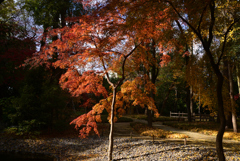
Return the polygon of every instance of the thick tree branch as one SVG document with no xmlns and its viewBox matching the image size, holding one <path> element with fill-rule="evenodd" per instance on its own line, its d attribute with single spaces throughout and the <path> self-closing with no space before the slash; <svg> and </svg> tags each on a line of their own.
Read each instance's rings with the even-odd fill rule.
<svg viewBox="0 0 240 161">
<path fill-rule="evenodd" d="M 200 40 L 201 41 L 204 48 L 210 60 L 211 65 L 212 65 L 214 70 L 216 71 L 214 72 L 218 72 L 217 68 L 219 68 L 215 65 L 217 65 L 214 61 L 213 55 L 212 54 L 210 50 L 210 44 L 208 43 L 211 43 L 213 35 L 212 36 L 212 31 L 215 21 L 215 19 L 216 18 L 212 17 L 211 21 L 211 25 L 209 25 L 213 27 L 211 28 L 210 26 L 209 32 L 210 32 L 209 35 L 209 39 L 208 41 L 204 39 L 203 38 L 200 32 L 197 31 L 187 20 L 183 18 L 179 12 L 177 10 L 173 4 L 168 0 L 164 1 L 170 4 L 169 5 L 173 8 L 175 12 L 183 22 L 184 22 L 190 27 Z M 214 13 L 211 12 L 211 16 L 215 16 L 214 15 Z M 212 9 L 214 10 L 210 10 L 214 12 L 216 10 Z M 211 7 L 212 6 L 213 8 L 213 5 L 209 6 Z M 215 0 L 211 0 L 213 1 Z M 214 5 L 215 7 L 215 4 Z"/>
<path fill-rule="evenodd" d="M 107 70 L 105 66 L 105 64 L 103 58 L 104 57 L 99 58 L 101 59 L 102 65 L 104 69 L 107 79 L 108 83 L 113 87 L 114 87 L 114 85 L 110 80 L 110 78 Z"/>
<path fill-rule="evenodd" d="M 115 88 L 119 86 L 125 78 L 125 69 L 124 69 L 127 58 L 135 51 L 137 47 L 141 45 L 142 42 L 140 43 L 133 48 L 135 49 L 133 49 L 126 55 L 124 55 L 124 59 L 122 65 L 122 78 L 115 84 L 110 81 L 110 78 L 106 68 L 105 65 L 103 58 L 103 57 L 100 58 L 102 62 L 102 65 L 104 69 L 107 79 L 108 83 L 113 87 Z"/>
<path fill-rule="evenodd" d="M 133 48 L 135 49 L 133 49 L 126 55 L 124 55 L 124 58 L 122 66 L 122 77 L 118 82 L 116 85 L 117 86 L 119 86 L 125 78 L 125 64 L 127 59 L 137 48 L 139 46 L 143 43 L 142 42 L 140 43 Z"/>
<path fill-rule="evenodd" d="M 206 11 L 207 6 L 207 4 L 204 8 L 200 18 L 199 23 L 197 29 L 198 32 L 201 33 L 201 28 L 200 30 L 201 23 L 203 19 L 205 11 Z"/>
<path fill-rule="evenodd" d="M 202 36 L 186 19 L 184 19 L 180 13 L 181 12 L 178 12 L 174 5 L 173 4 L 173 3 L 167 0 L 166 2 L 169 3 L 169 4 L 173 9 L 177 15 L 178 15 L 180 19 L 188 25 L 198 37 L 202 43 L 204 42 Z"/>
<path fill-rule="evenodd" d="M 211 20 L 209 28 L 209 38 L 207 42 L 208 47 L 210 48 L 212 42 L 213 36 L 213 30 L 215 22 L 215 4 L 214 0 L 213 0 L 209 3 L 211 15 Z"/>
<path fill-rule="evenodd" d="M 175 21 L 177 24 L 179 28 L 182 35 L 184 34 L 182 27 L 178 20 L 175 20 Z"/>
</svg>

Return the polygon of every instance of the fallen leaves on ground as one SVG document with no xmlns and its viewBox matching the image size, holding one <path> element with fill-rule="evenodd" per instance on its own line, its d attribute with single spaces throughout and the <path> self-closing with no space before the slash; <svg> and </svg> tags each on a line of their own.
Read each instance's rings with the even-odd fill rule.
<svg viewBox="0 0 240 161">
<path fill-rule="evenodd" d="M 216 123 L 212 122 L 190 122 L 192 123 L 186 122 L 165 122 L 164 124 L 177 128 L 194 132 L 202 133 L 203 134 L 216 136 L 218 132 L 217 128 L 220 126 Z M 235 133 L 228 130 L 226 131 L 225 132 L 223 138 L 226 139 L 231 139 L 235 140 L 240 141 L 240 133 Z"/>
<path fill-rule="evenodd" d="M 172 131 L 167 131 L 157 128 L 152 127 L 148 127 L 146 124 L 140 123 L 131 123 L 131 125 L 134 129 L 135 130 L 143 136 L 153 136 L 159 138 L 164 138 L 179 139 L 188 138 L 190 137 L 184 134 L 180 134 L 171 132 Z"/>
</svg>

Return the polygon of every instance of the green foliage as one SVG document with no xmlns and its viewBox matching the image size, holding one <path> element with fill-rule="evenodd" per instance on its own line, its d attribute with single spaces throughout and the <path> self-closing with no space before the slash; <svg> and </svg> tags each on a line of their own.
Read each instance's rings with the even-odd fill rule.
<svg viewBox="0 0 240 161">
<path fill-rule="evenodd" d="M 23 135 L 25 136 L 38 135 L 41 133 L 37 130 L 40 129 L 37 127 L 41 126 L 42 123 L 41 123 L 36 120 L 31 120 L 29 121 L 23 121 L 16 127 L 17 126 L 12 126 L 5 129 L 4 131 L 6 134 L 15 135 L 23 136 Z"/>
<path fill-rule="evenodd" d="M 174 52 L 168 54 L 171 56 L 171 62 L 166 66 L 161 67 L 159 71 L 159 75 L 158 75 L 156 84 L 157 88 L 157 96 L 156 103 L 159 108 L 158 108 L 162 115 L 167 116 L 169 115 L 169 111 L 180 111 L 187 112 L 186 103 L 187 91 L 186 93 L 185 73 L 184 73 L 186 69 L 185 60 L 178 51 L 172 51 Z M 164 107 L 163 106 L 164 101 L 166 101 Z"/>
<path fill-rule="evenodd" d="M 0 21 L 5 21 L 11 19 L 19 10 L 18 8 L 17 10 L 16 3 L 14 0 L 5 0 L 2 4 L 1 2 L 0 9 Z"/>
<path fill-rule="evenodd" d="M 16 127 L 9 127 L 4 130 L 7 134 L 16 134 L 18 130 L 18 128 Z"/>
<path fill-rule="evenodd" d="M 25 2 L 25 8 L 26 8 L 28 12 L 32 13 L 32 15 L 34 18 L 35 23 L 39 25 L 43 25 L 45 30 L 47 27 L 58 26 L 59 26 L 59 16 L 61 13 L 61 18 L 66 17 L 80 16 L 80 15 L 84 14 L 84 12 L 82 4 L 80 3 L 73 2 L 73 0 L 24 0 Z"/>
<path fill-rule="evenodd" d="M 14 125 L 14 126 L 18 127 L 18 133 L 29 133 L 33 131 L 47 128 L 59 130 L 60 131 L 67 127 L 68 122 L 70 115 L 70 111 L 66 108 L 67 100 L 69 96 L 59 87 L 55 77 L 51 75 L 53 71 L 47 70 L 43 67 L 38 67 L 27 72 L 25 79 L 20 90 L 20 96 L 1 99 L 0 105 L 3 105 L 3 109 L 4 121 L 10 126 Z"/>
</svg>

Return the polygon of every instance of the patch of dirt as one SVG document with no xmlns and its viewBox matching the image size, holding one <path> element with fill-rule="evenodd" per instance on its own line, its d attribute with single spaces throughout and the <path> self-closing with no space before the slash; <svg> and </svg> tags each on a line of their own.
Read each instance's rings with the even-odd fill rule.
<svg viewBox="0 0 240 161">
<path fill-rule="evenodd" d="M 130 137 L 131 135 L 134 136 L 139 136 L 139 134 L 131 127 L 129 122 L 126 122 L 122 123 L 115 123 L 114 126 L 114 136 L 125 137 Z M 108 136 L 110 131 L 109 128 L 110 130 L 110 124 L 108 123 L 102 123 L 98 124 L 98 126 L 99 132 L 101 136 Z"/>
<path fill-rule="evenodd" d="M 128 137 L 132 135 L 133 136 L 139 136 L 139 134 L 131 127 L 129 122 L 125 123 L 115 123 L 114 130 L 115 137 L 116 136 L 123 136 Z"/>
</svg>

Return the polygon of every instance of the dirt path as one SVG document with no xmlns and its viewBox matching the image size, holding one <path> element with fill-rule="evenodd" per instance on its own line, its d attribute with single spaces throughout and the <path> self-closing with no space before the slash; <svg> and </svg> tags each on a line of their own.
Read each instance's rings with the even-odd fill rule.
<svg viewBox="0 0 240 161">
<path fill-rule="evenodd" d="M 179 129 L 168 126 L 162 124 L 162 122 L 153 122 L 153 127 L 159 128 L 167 131 L 171 131 L 175 133 L 179 133 L 188 135 L 191 138 L 187 138 L 187 142 L 190 143 L 208 145 L 214 147 L 215 147 L 216 137 L 216 136 L 207 135 L 189 131 Z M 117 138 L 117 136 L 122 137 L 131 137 L 137 138 L 152 139 L 151 137 L 141 136 L 135 131 L 130 127 L 130 123 L 116 123 L 115 126 L 115 131 L 114 133 Z M 235 140 L 231 140 L 223 139 L 223 144 L 226 150 L 227 149 L 235 150 L 239 151 L 240 149 L 240 142 Z M 134 122 L 147 123 L 147 121 L 145 120 L 131 118 Z M 161 140 L 172 141 L 183 142 L 183 139 L 158 139 Z"/>
</svg>

